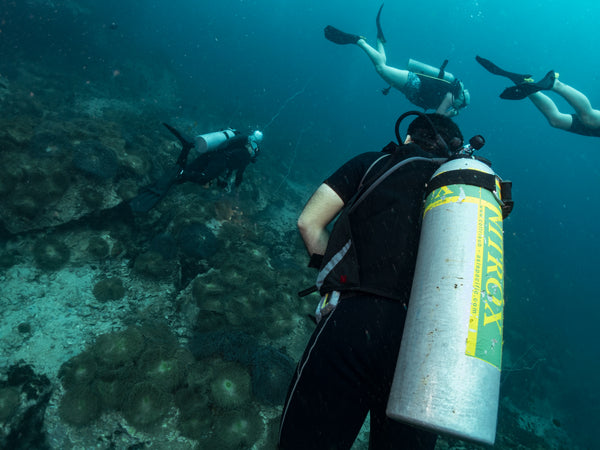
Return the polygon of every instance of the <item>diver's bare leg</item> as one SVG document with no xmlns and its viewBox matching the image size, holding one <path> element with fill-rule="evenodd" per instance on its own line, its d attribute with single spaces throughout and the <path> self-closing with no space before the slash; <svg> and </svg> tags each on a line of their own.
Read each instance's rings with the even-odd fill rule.
<svg viewBox="0 0 600 450">
<path fill-rule="evenodd" d="M 569 130 L 572 124 L 572 118 L 570 114 L 561 113 L 554 102 L 546 95 L 540 92 L 536 92 L 528 97 L 537 108 L 546 118 L 552 127 L 564 130 Z M 556 79 L 555 86 L 558 81 Z"/>
<path fill-rule="evenodd" d="M 593 109 L 588 98 L 584 94 L 568 85 L 561 82 L 557 79 L 554 84 L 552 90 L 563 97 L 574 109 L 583 124 L 591 128 L 600 128 L 600 111 Z"/>
<path fill-rule="evenodd" d="M 386 56 L 383 43 L 378 38 L 377 43 L 377 49 L 374 48 L 367 43 L 365 39 L 362 38 L 357 41 L 357 45 L 365 52 L 374 65 L 377 72 L 383 80 L 398 90 L 402 90 L 408 82 L 408 77 L 409 71 L 398 69 L 391 67 L 386 64 Z"/>
</svg>

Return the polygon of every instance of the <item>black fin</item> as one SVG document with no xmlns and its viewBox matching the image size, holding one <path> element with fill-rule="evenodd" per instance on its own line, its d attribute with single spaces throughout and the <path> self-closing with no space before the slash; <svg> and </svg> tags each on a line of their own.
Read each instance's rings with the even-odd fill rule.
<svg viewBox="0 0 600 450">
<path fill-rule="evenodd" d="M 376 18 L 377 34 L 377 39 L 383 43 L 386 43 L 386 40 L 383 34 L 382 29 L 380 23 L 380 17 L 382 9 L 384 5 L 384 3 L 382 3 L 380 7 Z"/>
<path fill-rule="evenodd" d="M 161 201 L 168 192 L 171 187 L 178 179 L 182 171 L 181 167 L 175 167 L 165 174 L 158 180 L 156 182 L 141 189 L 139 194 L 129 202 L 130 207 L 133 212 L 147 212 L 154 207 L 157 203 Z"/>
<path fill-rule="evenodd" d="M 180 134 L 178 130 L 171 126 L 166 123 L 162 123 L 171 133 L 177 137 L 180 142 L 182 146 L 182 150 L 177 160 L 177 165 L 183 168 L 187 162 L 187 158 L 191 149 L 195 146 L 195 143 L 186 139 Z"/>
<path fill-rule="evenodd" d="M 554 70 L 550 70 L 544 77 L 544 78 L 536 83 L 535 84 L 539 86 L 540 90 L 551 90 L 553 87 L 557 77 L 556 73 Z"/>
<path fill-rule="evenodd" d="M 329 25 L 324 28 L 324 34 L 326 39 L 334 43 L 341 45 L 352 44 L 356 44 L 360 38 L 360 36 L 344 32 L 332 26 Z"/>
<path fill-rule="evenodd" d="M 535 83 L 531 83 L 525 82 L 506 89 L 499 96 L 504 99 L 515 100 L 523 99 L 530 95 L 542 90 L 551 90 L 556 79 L 556 75 L 554 71 L 551 70 L 545 75 L 543 79 Z"/>
<path fill-rule="evenodd" d="M 486 70 L 495 75 L 503 76 L 508 78 L 516 84 L 520 84 L 532 78 L 530 74 L 520 74 L 506 71 L 502 69 L 490 61 L 477 55 L 476 57 L 477 62 L 483 66 Z"/>
<path fill-rule="evenodd" d="M 382 94 L 387 96 L 389 93 L 392 87 L 391 85 L 381 90 Z"/>
</svg>

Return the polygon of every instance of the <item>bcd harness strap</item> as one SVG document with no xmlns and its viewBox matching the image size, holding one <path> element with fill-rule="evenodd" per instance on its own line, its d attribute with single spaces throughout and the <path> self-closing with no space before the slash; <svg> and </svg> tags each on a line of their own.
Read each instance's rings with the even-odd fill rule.
<svg viewBox="0 0 600 450">
<path fill-rule="evenodd" d="M 475 170 L 454 170 L 440 174 L 428 183 L 426 195 L 443 186 L 447 186 L 451 185 L 460 184 L 470 185 L 480 187 L 490 191 L 494 192 L 496 188 L 495 182 L 497 176 Z"/>
<path fill-rule="evenodd" d="M 375 166 L 379 162 L 385 158 L 391 156 L 390 154 L 385 154 L 375 160 L 365 172 L 360 182 L 356 193 L 346 207 L 349 208 L 348 212 L 352 212 L 378 185 L 399 168 L 409 163 L 417 161 L 434 161 L 440 165 L 448 159 L 445 158 L 409 157 L 395 164 L 386 170 L 384 168 L 382 173 L 366 188 L 364 184 L 367 176 Z M 351 245 L 350 239 L 330 260 L 323 269 L 319 272 L 315 286 L 303 290 L 298 293 L 299 297 L 303 297 L 317 291 L 321 286 L 325 278 L 342 259 L 348 251 Z M 316 262 L 316 258 L 311 257 L 311 262 L 308 267 L 314 267 L 313 263 Z"/>
<path fill-rule="evenodd" d="M 359 204 L 382 182 L 393 173 L 401 167 L 407 164 L 418 161 L 435 162 L 440 165 L 448 159 L 444 158 L 409 157 L 393 165 L 382 173 L 372 182 L 365 189 L 364 182 L 367 175 L 376 164 L 388 155 L 383 155 L 371 164 L 365 173 L 359 185 L 357 193 L 347 205 L 348 213 L 352 213 Z M 316 287 L 320 289 L 324 281 L 338 263 L 342 260 L 349 250 L 352 244 L 350 238 L 342 247 L 327 263 L 319 272 L 316 283 Z"/>
<path fill-rule="evenodd" d="M 387 155 L 384 155 L 376 160 L 367 170 L 359 186 L 357 194 L 351 201 L 349 205 L 349 212 L 352 212 L 375 188 L 390 175 L 401 167 L 409 163 L 417 161 L 422 161 L 435 162 L 440 165 L 448 159 L 446 158 L 437 158 L 415 157 L 409 157 L 397 163 L 384 172 L 378 177 L 364 190 L 363 182 L 366 176 L 374 165 Z"/>
<path fill-rule="evenodd" d="M 502 181 L 495 175 L 475 170 L 456 170 L 443 173 L 437 176 L 428 184 L 427 188 L 426 195 L 443 186 L 447 186 L 457 184 L 462 184 L 480 187 L 494 193 L 496 192 L 496 181 L 498 178 L 500 185 L 500 196 L 498 199 L 501 203 L 501 208 L 503 215 L 503 219 L 506 219 L 512 210 L 514 205 L 511 191 L 512 185 L 512 181 Z"/>
</svg>

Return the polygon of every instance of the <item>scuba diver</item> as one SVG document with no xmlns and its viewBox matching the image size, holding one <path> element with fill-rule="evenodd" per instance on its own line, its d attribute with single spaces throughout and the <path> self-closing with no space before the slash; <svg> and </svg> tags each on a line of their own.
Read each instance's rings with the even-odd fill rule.
<svg viewBox="0 0 600 450">
<path fill-rule="evenodd" d="M 460 109 L 466 107 L 470 101 L 470 95 L 464 84 L 444 69 L 449 61 L 445 60 L 439 69 L 410 59 L 406 70 L 394 68 L 387 65 L 384 45 L 386 41 L 380 23 L 380 16 L 383 7 L 382 3 L 376 18 L 377 34 L 377 50 L 369 45 L 364 37 L 344 32 L 330 25 L 324 29 L 325 38 L 334 43 L 341 45 L 356 44 L 365 52 L 374 65 L 377 72 L 390 86 L 381 91 L 387 96 L 392 86 L 402 92 L 410 102 L 426 110 L 433 110 L 437 113 L 450 117 L 457 115 Z"/>
<path fill-rule="evenodd" d="M 130 206 L 133 212 L 146 212 L 153 208 L 167 193 L 172 185 L 188 182 L 204 185 L 216 179 L 219 186 L 228 188 L 228 181 L 235 171 L 235 188 L 241 184 L 244 172 L 249 163 L 254 163 L 259 152 L 259 146 L 263 138 L 263 133 L 257 130 L 248 135 L 230 129 L 198 136 L 196 137 L 195 142 L 188 141 L 174 128 L 164 122 L 165 127 L 178 138 L 182 145 L 182 149 L 175 166 L 154 183 L 141 189 L 140 193 L 129 202 Z M 203 152 L 191 162 L 187 163 L 190 150 L 195 147 L 199 148 Z"/>
<path fill-rule="evenodd" d="M 279 450 L 350 448 L 359 432 L 366 416 L 370 412 L 370 449 L 434 449 L 437 435 L 393 420 L 386 416 L 386 406 L 398 355 L 417 256 L 423 200 L 429 180 L 442 162 L 463 149 L 463 136 L 457 125 L 448 116 L 412 111 L 401 116 L 396 125 L 409 115 L 418 115 L 409 125 L 406 139 L 390 143 L 380 152 L 362 153 L 345 163 L 319 186 L 305 206 L 298 220 L 298 227 L 311 261 L 310 266 L 320 269 L 317 283 L 321 298 L 317 312 L 318 324 L 307 345 L 289 388 L 281 419 Z M 330 234 L 327 226 L 338 216 Z"/>
<path fill-rule="evenodd" d="M 520 74 L 506 71 L 484 58 L 476 55 L 476 60 L 488 71 L 495 75 L 503 76 L 511 80 L 516 85 L 505 89 L 500 95 L 501 99 L 518 100 L 528 97 L 537 108 L 545 117 L 552 127 L 585 136 L 600 137 L 600 110 L 593 109 L 588 98 L 579 91 L 558 80 L 558 74 L 551 70 L 539 81 L 535 83 L 530 74 Z M 546 95 L 539 91 L 553 91 L 565 99 L 575 110 L 574 114 L 561 113 L 555 103 Z"/>
</svg>

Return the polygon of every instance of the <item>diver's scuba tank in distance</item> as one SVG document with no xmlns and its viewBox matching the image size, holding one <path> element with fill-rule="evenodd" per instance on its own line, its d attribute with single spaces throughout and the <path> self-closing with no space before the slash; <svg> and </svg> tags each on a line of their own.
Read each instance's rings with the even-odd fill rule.
<svg viewBox="0 0 600 450">
<path fill-rule="evenodd" d="M 231 129 L 227 129 L 219 131 L 204 134 L 196 136 L 194 140 L 195 140 L 196 146 L 195 147 L 199 153 L 204 153 L 215 149 L 218 145 L 234 136 L 235 136 L 235 130 Z"/>
</svg>

